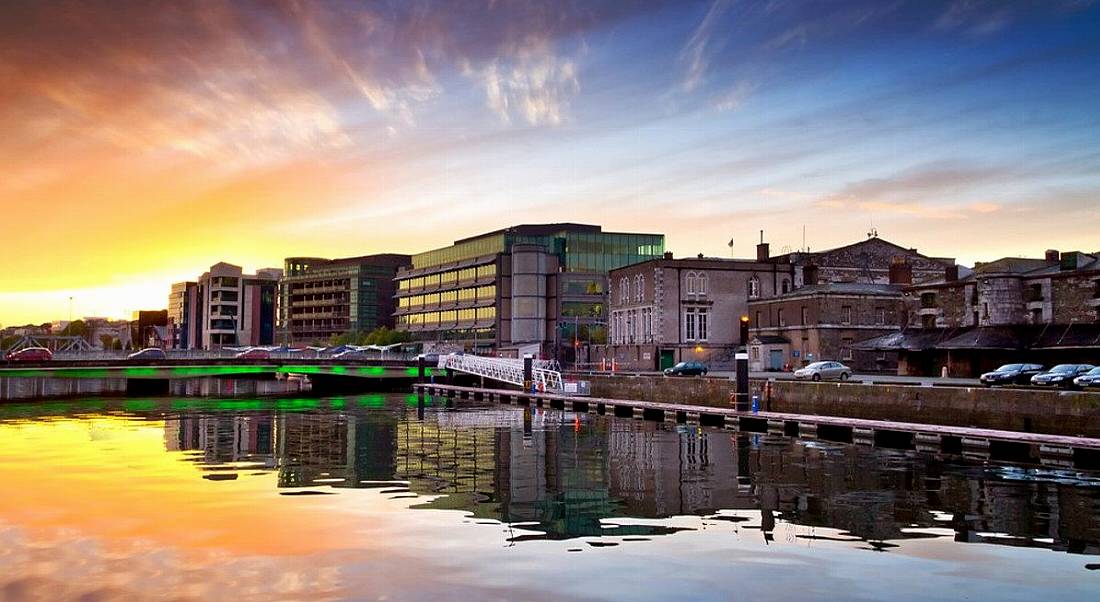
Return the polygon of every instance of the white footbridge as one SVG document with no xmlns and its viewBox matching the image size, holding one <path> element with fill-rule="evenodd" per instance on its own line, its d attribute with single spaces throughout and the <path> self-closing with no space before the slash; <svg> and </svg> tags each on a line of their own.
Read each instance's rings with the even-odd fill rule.
<svg viewBox="0 0 1100 602">
<path fill-rule="evenodd" d="M 520 387 L 524 387 L 524 360 L 511 358 L 498 358 L 464 354 L 452 354 L 440 357 L 439 369 L 448 369 L 511 384 Z M 544 391 L 548 393 L 561 393 L 564 389 L 563 379 L 557 362 L 553 360 L 533 360 L 532 373 L 532 382 L 538 391 Z"/>
</svg>

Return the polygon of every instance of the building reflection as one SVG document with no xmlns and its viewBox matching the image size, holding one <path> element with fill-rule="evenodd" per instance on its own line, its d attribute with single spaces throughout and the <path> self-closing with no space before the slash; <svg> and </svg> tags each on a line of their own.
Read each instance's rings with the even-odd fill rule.
<svg viewBox="0 0 1100 602">
<path fill-rule="evenodd" d="M 167 446 L 214 471 L 246 462 L 248 471 L 260 466 L 278 472 L 278 487 L 382 487 L 429 496 L 413 507 L 463 510 L 478 518 L 498 520 L 526 528 L 516 539 L 665 534 L 673 529 L 660 524 L 616 525 L 616 518 L 658 519 L 678 515 L 697 515 L 716 520 L 748 515 L 743 525 L 772 537 L 778 524 L 802 528 L 793 537 L 814 538 L 813 527 L 833 528 L 878 550 L 892 547 L 891 541 L 941 535 L 928 529 L 951 529 L 957 541 L 1040 547 L 1077 553 L 1100 554 L 1100 482 L 1035 469 L 986 467 L 960 460 L 831 443 L 804 441 L 594 416 L 493 407 L 478 411 L 418 411 L 404 404 L 375 410 L 360 409 L 299 412 L 269 411 L 183 415 L 168 423 Z"/>
</svg>

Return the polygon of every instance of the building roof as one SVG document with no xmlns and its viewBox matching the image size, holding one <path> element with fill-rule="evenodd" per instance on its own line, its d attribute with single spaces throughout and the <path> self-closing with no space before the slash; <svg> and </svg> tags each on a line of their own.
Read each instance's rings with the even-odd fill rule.
<svg viewBox="0 0 1100 602">
<path fill-rule="evenodd" d="M 920 253 L 914 248 L 908 248 L 875 236 L 866 239 L 838 247 L 817 251 L 802 252 L 798 251 L 772 257 L 773 261 L 797 263 L 802 260 L 849 250 L 860 246 L 881 245 L 891 247 L 904 254 L 919 257 L 946 265 L 954 265 L 954 258 L 936 258 L 927 256 Z"/>
<path fill-rule="evenodd" d="M 826 283 L 805 286 L 795 289 L 785 294 L 752 300 L 750 303 L 770 302 L 816 295 L 857 295 L 887 297 L 901 297 L 906 285 L 890 284 L 882 284 L 847 282 L 830 282 Z"/>
<path fill-rule="evenodd" d="M 935 328 L 927 329 L 909 329 L 877 337 L 856 343 L 853 347 L 860 350 L 889 351 L 922 351 L 935 349 L 956 350 L 1017 350 L 1040 349 L 1100 349 L 1100 324 L 1090 323 L 1019 325 L 984 327 L 969 327 L 954 329 Z"/>
</svg>

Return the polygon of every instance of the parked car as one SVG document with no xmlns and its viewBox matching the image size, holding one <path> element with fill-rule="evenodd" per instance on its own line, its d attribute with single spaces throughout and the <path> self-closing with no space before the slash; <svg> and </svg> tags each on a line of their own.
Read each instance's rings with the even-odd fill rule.
<svg viewBox="0 0 1100 602">
<path fill-rule="evenodd" d="M 52 352 L 46 348 L 38 347 L 29 347 L 6 354 L 5 359 L 11 362 L 28 362 L 47 361 L 52 360 L 53 356 Z"/>
<path fill-rule="evenodd" d="M 795 371 L 793 375 L 796 380 L 811 380 L 815 381 L 830 380 L 837 380 L 846 381 L 851 377 L 852 373 L 851 368 L 839 362 L 831 361 L 818 361 L 810 364 L 800 369 Z"/>
<path fill-rule="evenodd" d="M 1100 387 L 1100 367 L 1096 367 L 1086 373 L 1075 378 L 1074 381 L 1075 386 L 1082 388 L 1096 387 Z"/>
<path fill-rule="evenodd" d="M 250 348 L 235 355 L 235 358 L 240 359 L 267 360 L 272 356 L 268 350 L 261 348 Z"/>
<path fill-rule="evenodd" d="M 1069 388 L 1074 386 L 1074 379 L 1092 370 L 1095 366 L 1088 364 L 1060 364 L 1055 366 L 1048 371 L 1034 376 L 1030 380 L 1031 384 L 1037 386 L 1059 386 L 1065 388 Z"/>
<path fill-rule="evenodd" d="M 142 349 L 127 356 L 128 360 L 162 360 L 167 358 L 166 352 L 163 349 L 152 347 Z"/>
<path fill-rule="evenodd" d="M 664 370 L 665 376 L 695 376 L 706 375 L 708 371 L 707 366 L 700 362 L 694 361 L 680 362 L 671 367 Z"/>
<path fill-rule="evenodd" d="M 997 385 L 1030 384 L 1032 377 L 1045 371 L 1041 364 L 1017 363 L 1003 365 L 993 371 L 982 374 L 979 379 L 980 383 L 988 388 Z"/>
</svg>

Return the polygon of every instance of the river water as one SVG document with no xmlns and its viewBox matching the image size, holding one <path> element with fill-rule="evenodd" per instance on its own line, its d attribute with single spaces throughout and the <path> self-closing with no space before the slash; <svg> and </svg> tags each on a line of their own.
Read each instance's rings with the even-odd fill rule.
<svg viewBox="0 0 1100 602">
<path fill-rule="evenodd" d="M 457 409 L 431 399 L 421 407 L 411 395 L 375 395 L 323 399 L 86 399 L 0 406 L 0 600 L 563 600 L 1038 600 L 1098 600 L 1100 593 L 1100 474 L 983 463 L 975 460 L 557 411 L 459 402 Z"/>
</svg>

